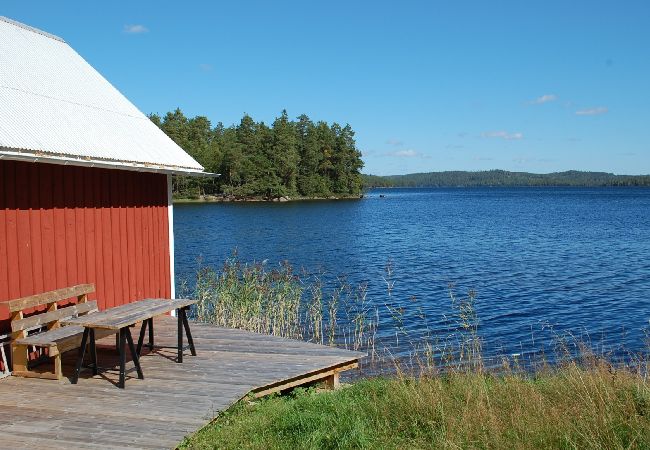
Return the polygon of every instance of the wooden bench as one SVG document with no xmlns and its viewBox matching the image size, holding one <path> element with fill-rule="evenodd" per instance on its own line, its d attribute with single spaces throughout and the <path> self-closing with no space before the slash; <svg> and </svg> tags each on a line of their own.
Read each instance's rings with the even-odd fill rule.
<svg viewBox="0 0 650 450">
<path fill-rule="evenodd" d="M 62 322 L 68 319 L 93 313 L 98 311 L 97 301 L 88 301 L 88 294 L 94 292 L 95 288 L 93 284 L 84 284 L 3 302 L 9 309 L 11 316 L 11 348 L 13 371 L 13 375 L 27 377 L 54 379 L 62 380 L 61 356 L 64 352 L 79 348 L 81 344 L 84 328 L 80 326 L 61 326 Z M 29 347 L 39 348 L 41 357 L 54 358 L 54 372 L 33 371 L 30 366 L 33 362 L 29 360 Z M 24 310 L 46 306 L 45 311 L 40 311 L 27 315 Z M 76 298 L 76 304 L 68 302 L 69 306 L 59 307 L 58 302 Z M 116 333 L 105 330 L 99 338 Z"/>
<path fill-rule="evenodd" d="M 8 362 L 5 351 L 5 344 L 10 342 L 11 334 L 4 334 L 0 336 L 0 361 L 2 364 L 2 368 L 0 371 L 0 379 L 11 375 L 9 368 Z"/>
</svg>

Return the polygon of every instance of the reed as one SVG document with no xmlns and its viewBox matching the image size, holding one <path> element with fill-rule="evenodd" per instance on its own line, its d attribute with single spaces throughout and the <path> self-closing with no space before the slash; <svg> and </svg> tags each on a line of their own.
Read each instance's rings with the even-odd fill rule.
<svg viewBox="0 0 650 450">
<path fill-rule="evenodd" d="M 369 375 L 406 373 L 431 376 L 448 372 L 521 371 L 534 372 L 548 366 L 547 356 L 543 349 L 527 359 L 517 354 L 503 354 L 486 358 L 480 333 L 481 325 L 476 306 L 477 294 L 473 289 L 461 295 L 452 283 L 448 287 L 450 314 L 442 318 L 448 329 L 441 333 L 439 326 L 435 331 L 428 325 L 435 321 L 428 317 L 421 301 L 412 296 L 407 300 L 395 298 L 395 281 L 392 261 L 387 263 L 384 276 L 385 290 L 381 298 L 369 298 L 367 284 L 352 286 L 343 276 L 324 288 L 323 275 L 297 271 L 287 262 L 271 265 L 264 263 L 243 264 L 235 254 L 226 260 L 220 269 L 200 265 L 192 282 L 186 281 L 181 288 L 182 294 L 199 300 L 194 311 L 194 319 L 213 324 L 366 352 L 368 356 L 361 361 L 362 374 Z M 566 333 L 555 337 L 555 348 L 550 360 L 555 364 L 575 361 L 593 353 L 589 342 Z M 618 364 L 647 369 L 646 357 L 631 354 Z M 608 359 L 608 355 L 600 354 L 601 359 Z"/>
<path fill-rule="evenodd" d="M 244 264 L 234 256 L 226 260 L 219 271 L 211 267 L 202 266 L 198 270 L 191 290 L 187 281 L 182 286 L 183 295 L 190 296 L 199 300 L 194 311 L 194 318 L 199 321 L 261 333 L 331 345 L 357 350 L 373 349 L 377 329 L 376 314 L 368 299 L 365 286 L 352 287 L 343 278 L 331 293 L 324 293 L 319 276 L 305 273 L 296 274 L 291 264 L 284 262 L 272 267 L 262 263 Z"/>
</svg>

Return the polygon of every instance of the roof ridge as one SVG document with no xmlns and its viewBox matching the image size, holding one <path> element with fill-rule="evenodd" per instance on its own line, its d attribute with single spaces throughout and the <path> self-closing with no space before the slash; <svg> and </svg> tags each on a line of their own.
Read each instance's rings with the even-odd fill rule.
<svg viewBox="0 0 650 450">
<path fill-rule="evenodd" d="M 0 16 L 0 21 L 7 23 L 41 35 L 61 42 L 66 44 L 65 40 L 55 35 L 46 32 L 36 28 L 14 20 L 4 16 Z"/>
</svg>

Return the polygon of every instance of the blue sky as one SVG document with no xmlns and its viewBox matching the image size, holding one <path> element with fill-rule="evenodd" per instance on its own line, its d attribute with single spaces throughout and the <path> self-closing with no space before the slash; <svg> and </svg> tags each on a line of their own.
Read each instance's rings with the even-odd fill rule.
<svg viewBox="0 0 650 450">
<path fill-rule="evenodd" d="M 364 156 L 366 173 L 395 174 L 427 171 L 500 169 L 545 172 L 573 169 L 635 174 L 650 172 L 650 1 L 392 1 L 262 2 L 80 1 L 61 2 L 2 0 L 0 14 L 61 36 L 144 112 L 164 113 L 179 106 L 187 115 L 206 115 L 213 123 L 236 124 L 244 113 L 269 123 L 285 108 L 292 117 L 304 113 L 313 119 L 351 123 Z"/>
</svg>

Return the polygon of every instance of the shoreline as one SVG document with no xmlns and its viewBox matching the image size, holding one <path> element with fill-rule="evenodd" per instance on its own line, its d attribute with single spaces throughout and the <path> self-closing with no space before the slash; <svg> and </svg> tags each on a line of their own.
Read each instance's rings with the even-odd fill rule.
<svg viewBox="0 0 650 450">
<path fill-rule="evenodd" d="M 217 196 L 207 195 L 200 196 L 199 198 L 173 198 L 173 204 L 198 203 L 282 203 L 295 202 L 318 201 L 356 200 L 362 199 L 366 197 L 364 193 L 357 195 L 340 196 L 318 197 L 288 197 L 288 196 L 272 198 L 254 197 Z"/>
</svg>

